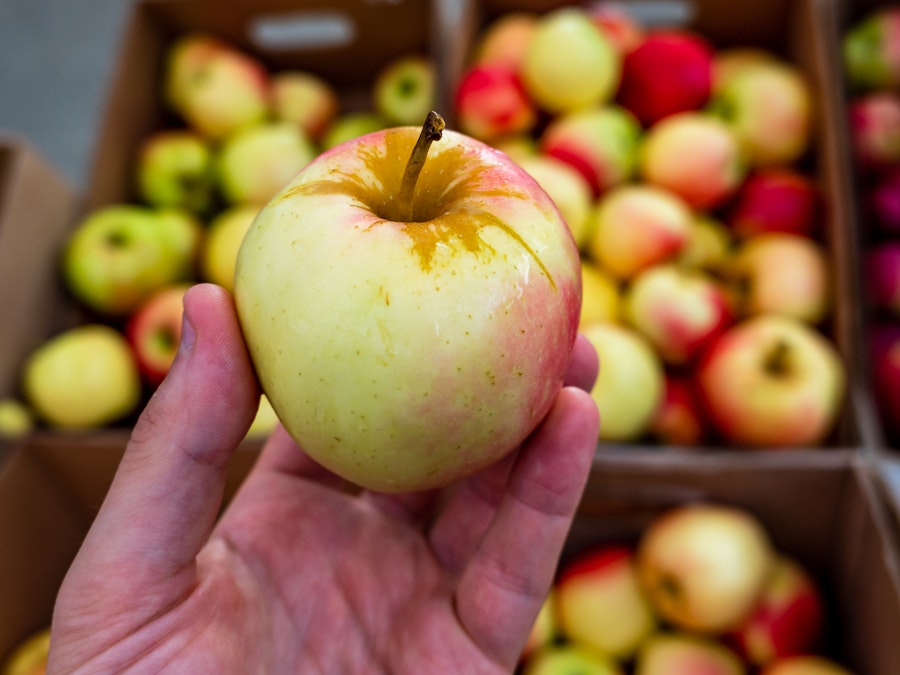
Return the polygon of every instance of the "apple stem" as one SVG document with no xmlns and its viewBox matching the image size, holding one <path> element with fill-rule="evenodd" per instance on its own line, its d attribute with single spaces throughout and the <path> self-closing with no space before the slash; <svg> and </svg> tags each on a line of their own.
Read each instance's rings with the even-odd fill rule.
<svg viewBox="0 0 900 675">
<path fill-rule="evenodd" d="M 436 111 L 429 111 L 420 134 L 408 160 L 400 188 L 399 203 L 405 215 L 405 220 L 410 223 L 413 219 L 413 210 L 415 188 L 421 171 L 424 165 L 431 142 L 442 139 L 442 132 L 445 127 L 445 121 Z"/>
<path fill-rule="evenodd" d="M 787 375 L 789 369 L 788 359 L 790 350 L 790 346 L 786 340 L 779 340 L 773 347 L 766 359 L 764 366 L 767 372 L 775 376 Z"/>
</svg>

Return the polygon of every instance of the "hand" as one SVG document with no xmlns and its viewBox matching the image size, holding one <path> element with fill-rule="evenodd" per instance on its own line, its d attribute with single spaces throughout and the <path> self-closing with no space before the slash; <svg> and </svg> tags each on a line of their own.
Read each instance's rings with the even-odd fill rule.
<svg viewBox="0 0 900 675">
<path fill-rule="evenodd" d="M 589 471 L 598 432 L 597 408 L 587 393 L 597 374 L 596 354 L 583 338 L 578 340 L 568 381 L 547 418 L 522 447 L 497 464 L 439 492 L 392 495 L 363 492 L 352 496 L 339 479 L 306 456 L 280 427 L 272 436 L 229 506 L 218 520 L 228 459 L 253 420 L 260 393 L 229 295 L 219 287 L 201 284 L 186 293 L 183 344 L 169 375 L 150 401 L 135 428 L 109 493 L 60 589 L 53 619 L 49 673 L 378 673 L 510 673 L 547 591 Z"/>
</svg>

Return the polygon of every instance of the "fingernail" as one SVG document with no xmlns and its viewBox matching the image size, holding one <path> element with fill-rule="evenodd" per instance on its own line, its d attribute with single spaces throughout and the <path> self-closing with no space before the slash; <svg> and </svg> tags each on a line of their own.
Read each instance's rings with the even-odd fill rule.
<svg viewBox="0 0 900 675">
<path fill-rule="evenodd" d="M 196 337 L 196 330 L 185 312 L 182 318 L 182 327 L 180 344 L 179 348 L 179 352 L 184 352 L 189 350 L 193 347 Z"/>
</svg>

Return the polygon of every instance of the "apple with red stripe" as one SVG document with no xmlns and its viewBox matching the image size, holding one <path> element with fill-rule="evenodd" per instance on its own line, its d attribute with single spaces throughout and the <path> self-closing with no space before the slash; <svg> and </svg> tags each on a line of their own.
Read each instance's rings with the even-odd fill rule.
<svg viewBox="0 0 900 675">
<path fill-rule="evenodd" d="M 141 373 L 145 381 L 152 387 L 158 386 L 164 379 L 175 357 L 180 343 L 183 311 L 183 297 L 190 284 L 177 284 L 164 287 L 155 292 L 136 309 L 129 318 L 126 328 L 126 335 L 133 351 Z"/>
</svg>

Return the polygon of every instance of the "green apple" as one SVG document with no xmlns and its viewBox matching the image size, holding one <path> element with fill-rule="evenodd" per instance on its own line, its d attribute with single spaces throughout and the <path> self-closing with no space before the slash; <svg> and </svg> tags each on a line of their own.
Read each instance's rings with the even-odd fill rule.
<svg viewBox="0 0 900 675">
<path fill-rule="evenodd" d="M 154 133 L 145 140 L 140 149 L 137 162 L 137 187 L 139 198 L 150 206 L 183 208 L 191 212 L 201 214 L 209 212 L 213 205 L 214 190 L 213 157 L 211 149 L 205 139 L 191 131 L 171 129 Z"/>
<path fill-rule="evenodd" d="M 203 279 L 221 286 L 233 292 L 235 268 L 239 249 L 246 233 L 260 209 L 257 205 L 237 205 L 220 212 L 210 223 L 200 258 L 200 274 Z"/>
<path fill-rule="evenodd" d="M 383 66 L 377 76 L 373 86 L 373 99 L 375 111 L 392 125 L 411 125 L 420 124 L 434 105 L 436 97 L 436 79 L 435 70 L 431 60 L 423 56 L 413 54 L 400 57 Z"/>
<path fill-rule="evenodd" d="M 180 270 L 175 281 L 184 281 L 192 279 L 195 274 L 196 264 L 204 244 L 205 231 L 202 222 L 194 215 L 182 209 L 172 208 L 157 209 L 156 215 L 159 225 L 160 232 Z"/>
<path fill-rule="evenodd" d="M 522 675 L 624 675 L 624 671 L 616 662 L 589 649 L 573 644 L 552 645 L 538 651 L 525 661 L 522 671 Z"/>
<path fill-rule="evenodd" d="M 388 122 L 377 113 L 369 111 L 358 111 L 343 114 L 334 119 L 322 137 L 321 143 L 323 150 L 328 150 L 348 140 L 384 129 L 389 126 Z"/>
<path fill-rule="evenodd" d="M 471 138 L 444 129 L 440 116 L 429 115 L 424 129 L 396 127 L 355 139 L 319 156 L 260 212 L 244 239 L 238 256 L 234 294 L 240 323 L 261 384 L 284 426 L 311 457 L 342 477 L 367 488 L 393 492 L 428 489 L 448 483 L 490 465 L 518 446 L 545 416 L 560 390 L 577 333 L 581 291 L 580 258 L 569 230 L 549 196 L 507 156 Z"/>
<path fill-rule="evenodd" d="M 6 438 L 10 439 L 21 438 L 27 435 L 34 427 L 34 417 L 32 411 L 20 400 L 13 398 L 0 398 L 0 439 Z"/>
<path fill-rule="evenodd" d="M 84 324 L 63 332 L 38 346 L 27 358 L 23 366 L 22 385 L 25 399 L 41 420 L 52 426 L 64 428 L 91 428 L 105 425 L 133 413 L 141 398 L 141 382 L 137 364 L 126 338 L 112 327 L 100 324 Z"/>
<path fill-rule="evenodd" d="M 263 438 L 268 436 L 275 428 L 279 421 L 276 413 L 267 397 L 263 394 L 260 399 L 260 403 L 256 414 L 246 435 L 249 438 Z"/>
</svg>

